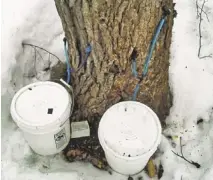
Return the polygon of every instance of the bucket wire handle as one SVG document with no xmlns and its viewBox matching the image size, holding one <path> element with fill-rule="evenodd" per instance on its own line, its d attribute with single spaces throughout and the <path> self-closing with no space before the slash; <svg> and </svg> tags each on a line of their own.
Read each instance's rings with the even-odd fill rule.
<svg viewBox="0 0 213 180">
<path fill-rule="evenodd" d="M 67 83 L 61 78 L 60 81 L 62 83 L 70 90 L 72 102 L 70 115 L 73 111 L 74 107 L 74 94 L 72 86 L 71 86 Z"/>
<path fill-rule="evenodd" d="M 72 102 L 71 106 L 71 110 L 70 114 L 72 114 L 74 107 L 74 92 L 72 86 L 71 86 L 68 84 L 61 78 L 62 79 L 52 79 L 51 81 L 59 83 L 67 87 L 66 90 L 69 90 L 69 92 L 71 95 Z"/>
</svg>

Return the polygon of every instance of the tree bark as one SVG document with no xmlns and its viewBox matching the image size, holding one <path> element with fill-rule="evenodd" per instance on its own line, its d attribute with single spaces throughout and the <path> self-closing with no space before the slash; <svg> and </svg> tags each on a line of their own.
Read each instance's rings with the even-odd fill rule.
<svg viewBox="0 0 213 180">
<path fill-rule="evenodd" d="M 75 99 L 75 107 L 73 115 L 74 121 L 83 120 L 90 120 L 96 115 L 100 116 L 112 105 L 120 101 L 127 100 L 131 100 L 133 92 L 138 80 L 132 76 L 131 62 L 130 57 L 134 47 L 138 50 L 137 64 L 137 68 L 139 75 L 141 74 L 150 43 L 157 25 L 162 16 L 162 7 L 165 5 L 173 11 L 173 5 L 172 0 L 55 0 L 56 8 L 61 19 L 65 35 L 68 41 L 69 52 L 69 56 L 72 67 L 76 69 L 80 63 L 81 59 L 85 59 L 85 48 L 89 42 L 92 46 L 92 51 L 88 59 L 86 66 L 79 71 L 72 74 L 72 85 L 74 89 Z M 158 40 L 149 66 L 149 70 L 147 75 L 140 87 L 140 92 L 138 93 L 137 100 L 151 107 L 156 113 L 163 123 L 168 113 L 171 106 L 171 98 L 168 79 L 169 57 L 169 50 L 171 42 L 173 19 L 172 14 L 166 18 L 166 23 L 161 32 Z"/>
</svg>

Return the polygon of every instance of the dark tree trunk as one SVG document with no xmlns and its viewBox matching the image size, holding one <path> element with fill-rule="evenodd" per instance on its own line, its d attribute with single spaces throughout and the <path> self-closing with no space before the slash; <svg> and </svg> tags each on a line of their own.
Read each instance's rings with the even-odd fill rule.
<svg viewBox="0 0 213 180">
<path fill-rule="evenodd" d="M 173 5 L 172 0 L 71 0 L 55 0 L 58 13 L 62 21 L 63 28 L 69 45 L 69 55 L 72 67 L 77 68 L 81 59 L 85 59 L 85 48 L 89 42 L 92 46 L 92 51 L 88 59 L 86 67 L 77 72 L 72 74 L 72 85 L 74 89 L 76 107 L 74 113 L 74 120 L 89 120 L 96 115 L 102 115 L 108 107 L 122 100 L 131 100 L 134 88 L 138 80 L 132 76 L 130 56 L 134 47 L 138 50 L 137 65 L 139 74 L 141 74 L 152 36 L 159 21 L 162 15 L 162 7 L 165 5 L 173 11 Z M 148 74 L 142 83 L 138 95 L 137 100 L 151 107 L 157 114 L 162 122 L 168 114 L 171 106 L 171 99 L 168 79 L 169 57 L 169 51 L 171 40 L 173 20 L 173 15 L 167 17 L 166 23 L 162 30 L 150 63 Z"/>
</svg>

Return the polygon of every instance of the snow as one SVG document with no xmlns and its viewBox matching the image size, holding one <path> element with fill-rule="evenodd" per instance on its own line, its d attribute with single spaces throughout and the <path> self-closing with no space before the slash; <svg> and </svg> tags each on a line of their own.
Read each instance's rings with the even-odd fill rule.
<svg viewBox="0 0 213 180">
<path fill-rule="evenodd" d="M 12 121 L 9 110 L 11 100 L 15 92 L 25 85 L 38 80 L 48 80 L 50 73 L 42 70 L 49 66 L 54 66 L 58 61 L 53 57 L 49 62 L 47 53 L 42 54 L 44 60 L 40 59 L 36 65 L 37 79 L 28 75 L 36 72 L 33 66 L 33 48 L 26 46 L 23 51 L 22 42 L 38 45 L 47 49 L 55 54 L 64 62 L 63 47 L 63 32 L 60 20 L 55 8 L 54 1 L 50 0 L 43 1 L 39 0 L 30 1 L 24 0 L 13 1 L 11 0 L 2 0 L 2 51 L 1 68 L 2 90 L 1 94 L 2 102 L 1 116 L 2 128 L 2 180 L 48 179 L 55 180 L 59 178 L 77 180 L 88 179 L 86 180 L 127 179 L 127 178 L 114 172 L 112 176 L 106 172 L 100 171 L 88 164 L 78 163 L 68 163 L 63 160 L 60 154 L 58 155 L 45 158 L 33 153 L 25 141 L 20 130 Z M 162 180 L 181 180 L 209 180 L 213 179 L 213 108 L 213 57 L 201 59 L 197 58 L 198 44 L 198 27 L 199 19 L 197 18 L 195 0 L 176 0 L 176 9 L 178 13 L 177 17 L 174 22 L 171 50 L 170 69 L 170 84 L 174 97 L 173 102 L 173 106 L 167 119 L 167 128 L 163 133 L 161 145 L 159 147 L 159 154 L 155 162 L 158 165 L 161 160 L 164 170 Z M 204 9 L 208 15 L 209 23 L 203 14 L 202 29 L 203 37 L 201 56 L 213 54 L 213 1 L 206 1 Z M 182 159 L 173 154 L 171 150 L 180 154 L 180 147 L 179 140 L 180 136 L 182 137 L 183 153 L 187 159 L 192 160 L 201 164 L 201 168 L 196 168 Z M 166 135 L 179 136 L 173 140 L 173 143 L 165 137 Z M 205 121 L 197 126 L 197 119 L 201 118 Z M 144 180 L 149 179 L 144 171 L 142 174 Z M 199 0 L 200 7 L 203 0 Z M 46 170 L 43 165 L 48 166 Z"/>
<path fill-rule="evenodd" d="M 213 158 L 212 154 L 213 150 L 213 71 L 213 58 L 200 59 L 197 57 L 198 47 L 198 27 L 199 19 L 196 18 L 196 10 L 195 1 L 190 1 L 178 0 L 176 6 L 178 13 L 174 23 L 172 44 L 171 49 L 170 83 L 174 97 L 174 104 L 170 111 L 170 115 L 167 119 L 168 128 L 165 130 L 164 134 L 182 137 L 183 151 L 186 158 L 200 163 L 202 168 L 198 169 L 176 156 L 171 152 L 171 148 L 165 138 L 162 142 L 161 147 L 164 152 L 163 156 L 161 158 L 163 162 L 163 166 L 166 171 L 165 175 L 161 178 L 164 180 L 169 179 L 181 179 L 181 175 L 183 180 L 192 179 L 213 179 Z M 209 23 L 203 15 L 202 27 L 203 25 L 203 44 L 201 54 L 206 55 L 213 53 L 213 35 L 212 31 L 213 27 L 213 1 L 207 1 L 205 10 L 209 17 Z M 177 145 L 174 151 L 180 153 L 179 138 L 175 141 Z M 197 125 L 197 121 L 200 117 L 204 120 L 203 124 Z M 202 4 L 201 0 L 198 4 Z"/>
</svg>

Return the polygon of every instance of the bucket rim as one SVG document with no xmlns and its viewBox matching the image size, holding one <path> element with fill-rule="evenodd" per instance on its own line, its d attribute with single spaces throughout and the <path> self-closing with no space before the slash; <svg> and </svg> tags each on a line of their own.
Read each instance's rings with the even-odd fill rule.
<svg viewBox="0 0 213 180">
<path fill-rule="evenodd" d="M 17 124 L 21 128 L 31 130 L 43 130 L 47 128 L 57 126 L 64 123 L 70 117 L 70 113 L 66 113 L 69 111 L 72 101 L 70 96 L 66 89 L 61 85 L 55 82 L 49 81 L 41 81 L 37 82 L 31 83 L 23 87 L 17 91 L 12 100 L 10 107 L 10 112 L 13 119 Z M 21 117 L 18 113 L 15 106 L 16 106 L 16 103 L 20 95 L 25 92 L 25 91 L 31 87 L 35 86 L 39 86 L 40 85 L 51 85 L 59 87 L 60 89 L 64 89 L 62 90 L 67 93 L 68 100 L 68 104 L 63 113 L 62 112 L 62 116 L 49 123 L 43 124 L 44 125 L 37 124 L 33 124 L 33 125 L 29 122 Z"/>
<path fill-rule="evenodd" d="M 155 113 L 151 108 L 144 104 L 140 102 L 136 101 L 123 101 L 121 102 L 115 104 L 117 104 L 127 102 L 136 103 L 142 105 L 150 111 L 150 112 L 154 117 L 154 119 L 157 125 L 158 132 L 157 137 L 155 141 L 148 151 L 147 151 L 144 153 L 139 155 L 127 157 L 128 156 L 123 156 L 108 146 L 104 139 L 104 137 L 103 133 L 100 132 L 100 128 L 103 122 L 100 120 L 98 131 L 98 136 L 100 143 L 105 151 L 109 151 L 110 152 L 115 156 L 122 159 L 129 160 L 134 160 L 139 159 L 144 156 L 152 152 L 152 153 L 153 154 L 156 150 L 160 143 L 161 142 L 162 130 L 161 124 L 159 119 Z M 151 151 L 155 151 L 153 152 Z"/>
</svg>

